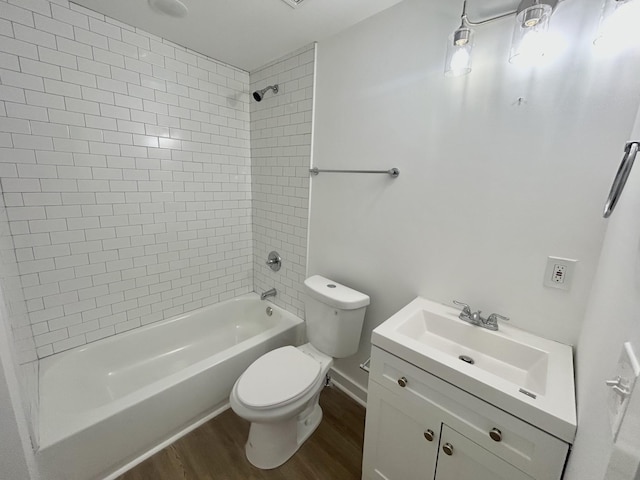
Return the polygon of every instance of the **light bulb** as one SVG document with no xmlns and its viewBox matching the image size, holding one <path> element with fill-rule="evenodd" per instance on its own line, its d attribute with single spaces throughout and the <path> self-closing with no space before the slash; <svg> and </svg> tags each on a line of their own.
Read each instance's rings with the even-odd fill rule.
<svg viewBox="0 0 640 480">
<path fill-rule="evenodd" d="M 541 31 L 537 31 L 532 29 L 524 35 L 521 41 L 518 55 L 513 59 L 519 62 L 534 63 L 545 54 L 547 39 L 547 32 Z"/>
<path fill-rule="evenodd" d="M 453 55 L 450 65 L 452 71 L 457 72 L 462 72 L 469 67 L 470 54 L 464 49 L 458 49 Z"/>
</svg>

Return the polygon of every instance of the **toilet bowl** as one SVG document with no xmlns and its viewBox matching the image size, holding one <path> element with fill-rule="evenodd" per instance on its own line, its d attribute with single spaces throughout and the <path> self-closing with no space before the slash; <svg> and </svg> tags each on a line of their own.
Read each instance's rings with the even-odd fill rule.
<svg viewBox="0 0 640 480">
<path fill-rule="evenodd" d="M 230 396 L 230 404 L 236 414 L 252 423 L 245 449 L 247 459 L 255 466 L 262 469 L 276 468 L 286 462 L 316 429 L 322 418 L 319 398 L 334 357 L 347 357 L 357 352 L 366 307 L 369 303 L 368 296 L 320 276 L 316 275 L 305 280 L 307 295 L 305 302 L 307 333 L 310 342 L 299 347 L 287 346 L 270 351 L 251 364 L 235 383 Z"/>
<path fill-rule="evenodd" d="M 318 403 L 320 393 L 326 382 L 326 376 L 333 362 L 332 358 L 325 355 L 318 351 L 309 343 L 297 348 L 290 346 L 282 347 L 267 353 L 251 365 L 235 384 L 230 397 L 231 408 L 241 417 L 252 422 L 245 450 L 247 458 L 253 465 L 263 469 L 270 469 L 278 467 L 291 457 L 318 426 L 322 418 L 322 412 Z"/>
</svg>

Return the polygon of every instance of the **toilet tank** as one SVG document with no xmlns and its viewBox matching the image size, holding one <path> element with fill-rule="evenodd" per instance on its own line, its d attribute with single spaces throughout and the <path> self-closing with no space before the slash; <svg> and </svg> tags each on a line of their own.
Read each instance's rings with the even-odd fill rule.
<svg viewBox="0 0 640 480">
<path fill-rule="evenodd" d="M 366 307 L 370 302 L 369 296 L 319 275 L 315 275 L 305 280 L 306 293 L 305 300 L 305 312 L 307 335 L 311 344 L 320 351 L 332 357 L 337 358 L 347 357 L 355 354 L 358 349 Z"/>
</svg>

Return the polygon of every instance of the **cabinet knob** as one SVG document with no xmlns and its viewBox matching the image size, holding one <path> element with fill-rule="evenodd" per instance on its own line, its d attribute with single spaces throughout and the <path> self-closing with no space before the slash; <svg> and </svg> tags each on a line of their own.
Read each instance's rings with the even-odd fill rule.
<svg viewBox="0 0 640 480">
<path fill-rule="evenodd" d="M 424 433 L 424 436 L 426 440 L 430 442 L 434 440 L 434 433 L 431 429 L 427 429 Z"/>
<path fill-rule="evenodd" d="M 501 431 L 497 428 L 493 428 L 489 433 L 489 435 L 493 441 L 500 442 L 502 439 L 502 435 Z"/>
<path fill-rule="evenodd" d="M 397 380 L 398 385 L 404 388 L 409 383 L 406 377 L 403 376 Z"/>
<path fill-rule="evenodd" d="M 449 455 L 450 456 L 452 455 L 454 450 L 453 446 L 449 443 L 445 443 L 442 448 L 445 454 Z"/>
</svg>

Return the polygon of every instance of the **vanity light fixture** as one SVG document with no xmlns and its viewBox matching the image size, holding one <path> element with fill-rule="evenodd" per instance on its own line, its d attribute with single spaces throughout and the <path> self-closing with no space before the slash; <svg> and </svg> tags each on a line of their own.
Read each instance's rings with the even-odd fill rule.
<svg viewBox="0 0 640 480">
<path fill-rule="evenodd" d="M 522 0 L 517 9 L 477 22 L 469 20 L 466 11 L 467 0 L 464 0 L 460 26 L 449 37 L 445 62 L 445 76 L 459 76 L 469 73 L 471 69 L 474 32 L 471 27 L 478 26 L 516 14 L 516 18 L 509 60 L 512 62 L 523 59 L 528 59 L 544 54 L 544 48 L 548 42 L 546 34 L 550 17 L 559 0 Z"/>
<path fill-rule="evenodd" d="M 550 17 L 554 9 L 557 4 L 557 0 L 523 0 L 520 4 L 517 11 L 510 52 L 509 63 L 524 62 L 533 63 L 545 54 L 549 43 L 548 30 Z"/>
<path fill-rule="evenodd" d="M 459 76 L 467 74 L 471 71 L 472 51 L 473 47 L 474 31 L 470 28 L 471 24 L 468 20 L 466 13 L 466 0 L 463 3 L 463 9 L 461 17 L 461 24 L 449 37 L 445 62 L 445 75 L 450 76 Z"/>
<path fill-rule="evenodd" d="M 638 34 L 637 25 L 640 20 L 640 0 L 605 0 L 603 4 L 597 33 L 593 43 L 599 47 L 603 46 L 605 47 L 620 48 L 638 40 Z"/>
</svg>

